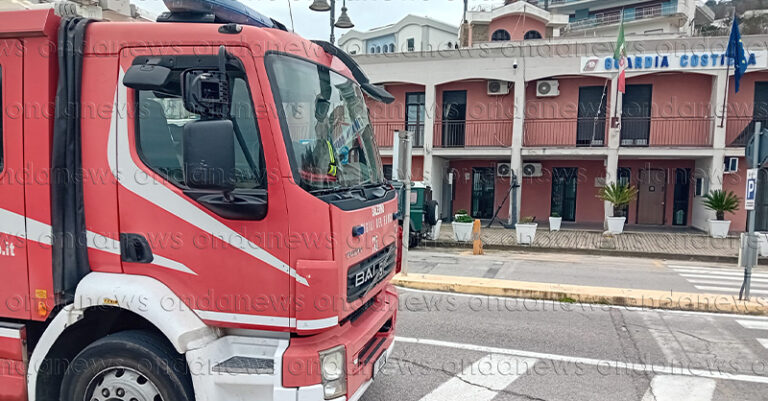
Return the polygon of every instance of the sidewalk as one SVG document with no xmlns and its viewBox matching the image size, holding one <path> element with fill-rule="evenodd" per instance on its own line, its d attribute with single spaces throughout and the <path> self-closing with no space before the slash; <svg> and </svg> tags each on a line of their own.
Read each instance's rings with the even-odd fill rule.
<svg viewBox="0 0 768 401">
<path fill-rule="evenodd" d="M 495 227 L 481 229 L 481 238 L 486 249 L 516 250 L 524 250 L 532 252 L 544 252 L 556 250 L 566 250 L 572 253 L 596 254 L 637 257 L 653 257 L 662 259 L 697 260 L 712 262 L 737 262 L 739 250 L 739 240 L 736 236 L 723 239 L 714 239 L 702 233 L 688 232 L 627 232 L 607 239 L 600 230 L 578 230 L 566 229 L 552 233 L 547 229 L 539 229 L 536 234 L 534 245 L 517 245 L 515 230 Z M 443 224 L 438 241 L 424 241 L 423 247 L 471 247 L 471 243 L 459 243 L 454 240 L 451 224 Z"/>
<path fill-rule="evenodd" d="M 768 283 L 768 270 L 760 268 L 755 272 L 751 302 L 738 300 L 741 270 L 729 264 L 666 262 L 649 258 L 629 258 L 610 256 L 530 253 L 515 251 L 488 251 L 486 255 L 476 256 L 469 251 L 446 250 L 438 252 L 415 250 L 409 254 L 408 275 L 397 275 L 393 283 L 406 288 L 488 296 L 499 296 L 594 304 L 709 312 L 768 315 Z"/>
</svg>

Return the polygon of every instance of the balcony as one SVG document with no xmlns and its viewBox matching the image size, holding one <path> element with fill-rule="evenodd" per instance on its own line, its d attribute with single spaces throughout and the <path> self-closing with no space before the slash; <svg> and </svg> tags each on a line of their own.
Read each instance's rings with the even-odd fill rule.
<svg viewBox="0 0 768 401">
<path fill-rule="evenodd" d="M 527 147 L 604 147 L 607 127 L 606 118 L 600 118 L 543 119 L 525 119 L 523 145 Z"/>
<path fill-rule="evenodd" d="M 623 10 L 624 22 L 638 21 L 648 19 L 675 15 L 679 12 L 677 1 L 663 3 L 659 3 L 651 5 L 633 8 L 628 8 Z M 574 31 L 593 28 L 606 25 L 619 24 L 622 19 L 622 10 L 614 10 L 606 12 L 597 13 L 587 18 L 571 22 L 566 29 L 569 31 Z"/>
<path fill-rule="evenodd" d="M 763 128 L 768 127 L 768 117 L 738 116 L 728 117 L 726 124 L 726 147 L 745 147 L 747 143 L 754 133 L 756 124 L 757 122 L 761 122 Z"/>
<path fill-rule="evenodd" d="M 434 127 L 434 137 L 433 146 L 436 148 L 481 148 L 510 147 L 512 143 L 513 125 L 513 121 L 509 120 L 475 120 L 471 121 L 436 121 Z"/>
<path fill-rule="evenodd" d="M 394 140 L 394 131 L 400 131 L 407 130 L 414 133 L 413 140 L 413 147 L 423 147 L 424 129 L 423 123 L 418 124 L 414 124 L 403 122 L 373 122 L 372 124 L 375 139 L 379 148 L 392 148 Z"/>
<path fill-rule="evenodd" d="M 712 146 L 712 117 L 677 117 L 673 118 L 657 117 L 622 117 L 621 130 L 621 146 L 626 147 L 705 147 Z"/>
</svg>

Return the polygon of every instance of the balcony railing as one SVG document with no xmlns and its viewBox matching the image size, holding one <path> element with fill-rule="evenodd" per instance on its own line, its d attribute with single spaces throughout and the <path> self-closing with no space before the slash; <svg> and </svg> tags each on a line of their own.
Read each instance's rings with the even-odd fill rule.
<svg viewBox="0 0 768 401">
<path fill-rule="evenodd" d="M 768 117 L 738 116 L 729 117 L 726 119 L 726 147 L 745 147 L 748 141 L 754 133 L 756 123 L 761 122 L 763 127 L 768 127 Z"/>
<path fill-rule="evenodd" d="M 544 119 L 526 119 L 524 125 L 524 133 L 523 144 L 527 147 L 560 146 L 595 147 L 600 147 L 605 146 L 606 131 L 607 127 L 605 117 L 599 118 Z"/>
<path fill-rule="evenodd" d="M 670 2 L 640 7 L 624 9 L 623 13 L 625 22 L 647 19 L 665 16 L 670 16 L 678 13 L 678 6 L 677 1 Z M 569 30 L 589 29 L 598 26 L 616 24 L 620 23 L 622 18 L 622 11 L 616 10 L 617 11 L 596 14 L 588 18 L 574 21 L 569 24 L 567 28 Z"/>
<path fill-rule="evenodd" d="M 434 127 L 434 139 L 433 144 L 435 148 L 463 148 L 484 147 L 488 148 L 493 147 L 510 147 L 512 142 L 513 125 L 513 121 L 509 120 L 476 120 L 474 121 L 436 121 Z"/>
<path fill-rule="evenodd" d="M 413 147 L 423 147 L 423 137 L 424 127 L 423 123 L 419 124 L 413 124 L 402 122 L 373 122 L 372 125 L 375 137 L 378 147 L 383 148 L 389 148 L 393 147 L 394 137 L 394 132 L 406 130 L 413 132 Z"/>
<path fill-rule="evenodd" d="M 659 117 L 623 117 L 621 129 L 621 146 L 630 147 L 663 147 L 667 146 L 686 147 L 703 147 L 712 145 L 712 127 L 713 119 L 709 117 L 677 117 L 673 118 Z"/>
</svg>

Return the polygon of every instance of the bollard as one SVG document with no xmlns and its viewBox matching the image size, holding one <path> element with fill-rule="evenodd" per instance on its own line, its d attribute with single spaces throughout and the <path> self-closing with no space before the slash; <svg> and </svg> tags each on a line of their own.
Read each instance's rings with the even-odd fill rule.
<svg viewBox="0 0 768 401">
<path fill-rule="evenodd" d="M 473 255 L 483 255 L 483 250 L 482 241 L 480 237 L 481 229 L 481 221 L 478 219 L 476 219 L 473 224 Z"/>
</svg>

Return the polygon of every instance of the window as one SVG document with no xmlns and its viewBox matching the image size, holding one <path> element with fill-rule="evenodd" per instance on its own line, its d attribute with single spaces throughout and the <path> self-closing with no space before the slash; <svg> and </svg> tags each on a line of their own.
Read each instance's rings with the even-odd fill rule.
<svg viewBox="0 0 768 401">
<path fill-rule="evenodd" d="M 454 48 L 453 47 L 452 41 L 451 43 L 450 40 L 447 44 L 447 48 L 450 49 Z"/>
<path fill-rule="evenodd" d="M 391 164 L 384 164 L 383 167 L 383 172 L 385 179 L 390 180 L 392 180 L 393 169 L 393 165 Z"/>
<path fill-rule="evenodd" d="M 412 52 L 410 51 L 415 51 L 415 39 L 413 38 L 408 38 L 407 41 L 407 51 Z"/>
<path fill-rule="evenodd" d="M 381 46 L 376 46 L 376 53 L 381 53 Z"/>
<path fill-rule="evenodd" d="M 526 32 L 524 36 L 524 40 L 537 39 L 542 39 L 542 35 L 537 31 L 533 30 Z"/>
<path fill-rule="evenodd" d="M 383 47 L 383 53 L 388 53 L 388 47 L 389 46 L 385 45 Z"/>
<path fill-rule="evenodd" d="M 363 185 L 380 184 L 384 182 L 381 162 L 371 126 L 363 93 L 358 84 L 344 76 L 325 67 L 296 57 L 268 53 L 265 59 L 281 120 L 284 137 L 296 183 L 309 192 L 320 193 Z"/>
<path fill-rule="evenodd" d="M 370 49 L 370 53 L 373 53 L 371 54 L 375 53 L 375 47 L 371 47 Z"/>
<path fill-rule="evenodd" d="M 352 55 L 354 55 L 358 52 L 355 50 L 351 50 L 350 53 Z"/>
<path fill-rule="evenodd" d="M 180 77 L 181 71 L 174 71 L 175 78 L 171 79 L 172 84 L 167 87 L 167 91 L 137 91 L 137 148 L 139 154 L 144 163 L 151 169 L 176 185 L 182 187 L 186 187 L 183 168 L 182 139 L 184 126 L 190 122 L 199 120 L 200 116 L 185 109 L 181 96 Z M 235 184 L 237 189 L 251 189 L 263 187 L 263 176 L 264 168 L 263 153 L 254 108 L 244 73 L 239 71 L 229 71 L 232 103 L 230 117 L 237 127 L 236 135 L 243 137 L 235 140 L 235 159 L 236 163 Z"/>
<path fill-rule="evenodd" d="M 424 92 L 411 92 L 406 94 L 406 130 L 410 131 L 414 133 L 413 146 L 423 146 L 423 137 L 425 113 L 425 96 Z"/>
<path fill-rule="evenodd" d="M 394 44 L 390 44 L 389 47 L 389 51 L 390 53 L 394 53 L 395 51 L 395 46 Z"/>
<path fill-rule="evenodd" d="M 508 41 L 511 39 L 510 34 L 506 30 L 500 29 L 495 31 L 494 31 L 491 37 L 492 42 L 493 41 Z"/>
</svg>

